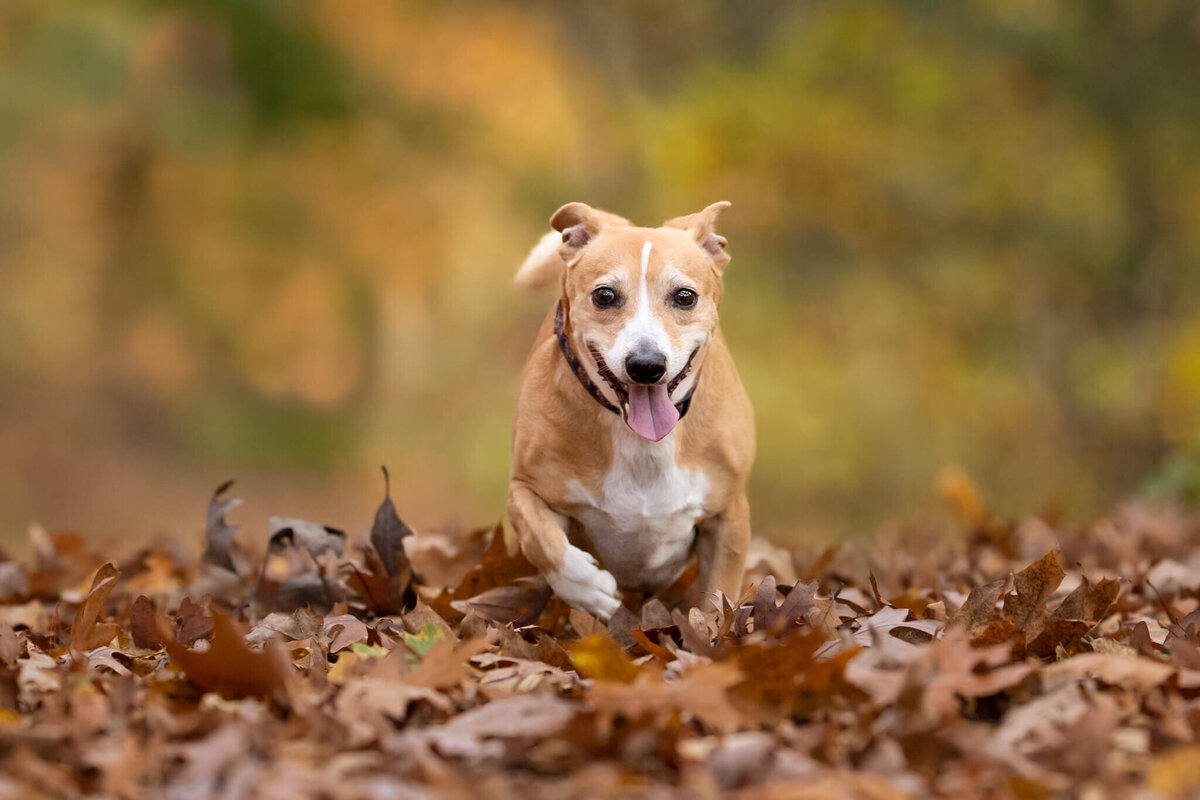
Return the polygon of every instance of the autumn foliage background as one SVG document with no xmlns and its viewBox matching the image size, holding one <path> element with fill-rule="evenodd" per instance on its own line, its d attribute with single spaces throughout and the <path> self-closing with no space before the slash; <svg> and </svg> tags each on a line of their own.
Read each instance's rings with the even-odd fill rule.
<svg viewBox="0 0 1200 800">
<path fill-rule="evenodd" d="M 238 477 L 248 531 L 278 512 L 354 528 L 378 497 L 377 465 L 390 464 L 397 507 L 417 529 L 469 527 L 501 516 L 517 372 L 549 298 L 517 295 L 508 280 L 558 204 L 578 199 L 651 224 L 725 198 L 734 203 L 723 223 L 734 257 L 721 319 L 760 418 L 760 456 L 751 491 L 757 533 L 782 542 L 869 532 L 923 511 L 942 467 L 962 464 L 1002 513 L 1060 509 L 1081 522 L 1128 493 L 1195 494 L 1200 468 L 1200 92 L 1200 21 L 1193 3 L 785 3 L 616 3 L 208 2 L 5 0 L 0 22 L 0 543 L 21 552 L 28 522 L 126 540 L 197 533 L 204 500 L 221 479 Z"/>
</svg>

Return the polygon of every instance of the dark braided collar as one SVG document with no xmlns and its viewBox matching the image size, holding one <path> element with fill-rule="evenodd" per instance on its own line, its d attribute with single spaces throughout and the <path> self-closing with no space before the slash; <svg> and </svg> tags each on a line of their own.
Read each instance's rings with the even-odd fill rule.
<svg viewBox="0 0 1200 800">
<path fill-rule="evenodd" d="M 555 331 L 560 349 L 566 362 L 580 383 L 599 404 L 613 413 L 620 415 L 622 410 L 606 398 L 590 377 L 585 367 L 574 352 L 566 333 L 563 307 L 560 301 L 556 308 L 555 319 Z M 617 379 L 600 354 L 595 348 L 589 346 L 589 352 L 595 361 L 600 375 L 617 396 L 621 403 L 628 403 L 628 394 L 626 387 Z M 692 363 L 699 349 L 698 347 L 690 356 L 684 367 L 676 377 L 671 380 L 667 387 L 668 395 L 674 391 L 691 370 Z M 698 375 L 691 388 L 682 400 L 674 404 L 681 418 L 687 413 L 698 382 Z"/>
</svg>

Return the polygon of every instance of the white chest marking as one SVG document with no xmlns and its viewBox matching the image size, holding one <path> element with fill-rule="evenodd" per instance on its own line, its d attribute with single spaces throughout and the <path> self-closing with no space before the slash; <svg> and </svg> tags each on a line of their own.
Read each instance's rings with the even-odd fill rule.
<svg viewBox="0 0 1200 800">
<path fill-rule="evenodd" d="M 576 480 L 569 480 L 567 501 L 572 504 L 571 514 L 581 522 L 602 566 L 613 574 L 622 587 L 634 589 L 659 589 L 673 581 L 686 562 L 694 537 L 694 526 L 702 514 L 711 483 L 703 473 L 678 466 L 675 461 L 675 432 L 654 444 L 627 430 L 622 422 L 613 420 L 613 462 L 597 499 Z"/>
</svg>

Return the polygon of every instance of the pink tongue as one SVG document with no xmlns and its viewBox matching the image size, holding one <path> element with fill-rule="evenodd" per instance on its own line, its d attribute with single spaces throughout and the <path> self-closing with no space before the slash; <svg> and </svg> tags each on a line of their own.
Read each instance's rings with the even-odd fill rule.
<svg viewBox="0 0 1200 800">
<path fill-rule="evenodd" d="M 632 383 L 628 388 L 628 404 L 627 423 L 632 430 L 644 438 L 653 441 L 659 441 L 671 432 L 679 419 L 679 413 L 671 401 L 666 386 L 659 384 L 647 386 Z"/>
</svg>

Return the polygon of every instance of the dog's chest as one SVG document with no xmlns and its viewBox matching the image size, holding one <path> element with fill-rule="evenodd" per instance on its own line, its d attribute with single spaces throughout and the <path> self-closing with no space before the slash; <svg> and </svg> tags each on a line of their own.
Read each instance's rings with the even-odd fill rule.
<svg viewBox="0 0 1200 800">
<path fill-rule="evenodd" d="M 680 467 L 675 460 L 674 433 L 658 443 L 647 442 L 618 429 L 613 436 L 613 462 L 599 491 L 591 492 L 577 480 L 568 481 L 568 503 L 572 504 L 571 514 L 580 522 L 602 566 L 612 573 L 622 588 L 656 590 L 672 582 L 685 564 L 694 539 L 696 522 L 702 516 L 710 481 L 701 471 Z"/>
</svg>

